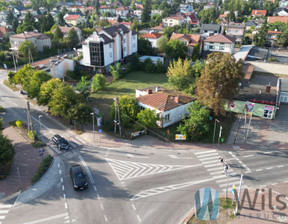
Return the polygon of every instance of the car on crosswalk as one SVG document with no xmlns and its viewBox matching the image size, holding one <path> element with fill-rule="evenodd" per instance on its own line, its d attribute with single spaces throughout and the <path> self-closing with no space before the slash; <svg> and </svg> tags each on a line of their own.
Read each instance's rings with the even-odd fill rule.
<svg viewBox="0 0 288 224">
<path fill-rule="evenodd" d="M 52 138 L 52 142 L 61 150 L 68 150 L 70 146 L 70 144 L 66 139 L 62 137 L 58 134 L 54 135 Z"/>
<path fill-rule="evenodd" d="M 88 187 L 88 183 L 86 177 L 83 170 L 81 166 L 76 164 L 77 165 L 73 165 L 70 169 L 70 175 L 73 185 L 74 190 L 82 190 Z"/>
</svg>

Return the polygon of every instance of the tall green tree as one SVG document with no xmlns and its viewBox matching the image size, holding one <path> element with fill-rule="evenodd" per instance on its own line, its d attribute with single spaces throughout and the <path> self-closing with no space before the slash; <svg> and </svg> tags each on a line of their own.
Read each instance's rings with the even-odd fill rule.
<svg viewBox="0 0 288 224">
<path fill-rule="evenodd" d="M 65 20 L 64 19 L 64 15 L 66 15 L 62 12 L 58 12 L 60 13 L 57 15 L 57 24 L 61 26 L 65 26 L 66 24 Z"/>
<path fill-rule="evenodd" d="M 15 18 L 11 10 L 9 10 L 7 15 L 6 22 L 10 25 L 12 25 L 12 23 Z"/>
<path fill-rule="evenodd" d="M 165 49 L 165 53 L 167 57 L 171 60 L 177 60 L 178 58 L 185 59 L 186 57 L 187 51 L 188 51 L 187 47 L 185 43 L 177 39 L 173 40 L 170 40 L 167 44 Z"/>
<path fill-rule="evenodd" d="M 45 82 L 46 82 L 52 78 L 52 76 L 46 72 L 44 71 L 35 71 L 33 75 L 30 80 L 29 84 L 27 88 L 27 93 L 29 97 L 33 99 L 34 98 L 38 97 L 40 90 L 41 85 Z"/>
<path fill-rule="evenodd" d="M 87 99 L 90 93 L 90 88 L 91 82 L 87 80 L 87 77 L 86 76 L 82 76 L 81 79 L 82 80 L 78 82 L 76 86 L 76 88 L 85 99 Z"/>
<path fill-rule="evenodd" d="M 157 114 L 155 110 L 145 109 L 146 110 L 141 110 L 137 115 L 138 123 L 139 123 L 145 127 L 149 129 L 153 128 L 157 128 L 158 127 L 157 122 L 158 120 L 159 122 L 160 118 L 159 114 Z"/>
<path fill-rule="evenodd" d="M 193 48 L 193 51 L 191 57 L 193 61 L 197 61 L 195 60 L 199 59 L 200 50 L 200 46 L 198 42 Z"/>
<path fill-rule="evenodd" d="M 83 132 L 84 125 L 91 120 L 91 115 L 92 111 L 91 107 L 87 104 L 81 102 L 74 105 L 73 105 L 69 108 L 68 112 L 68 116 L 71 120 L 75 120 L 77 123 L 81 125 L 81 128 Z"/>
<path fill-rule="evenodd" d="M 36 55 L 37 51 L 36 47 L 34 45 L 31 41 L 26 41 L 28 40 L 24 41 L 23 41 L 20 46 L 18 52 L 23 55 L 24 55 L 25 58 L 28 58 L 29 56 L 29 52 L 32 56 L 32 57 Z"/>
<path fill-rule="evenodd" d="M 201 136 L 209 131 L 209 123 L 208 125 L 209 117 L 209 111 L 207 107 L 203 107 L 199 101 L 196 101 L 191 104 L 187 106 L 187 110 L 188 114 L 186 119 L 183 120 L 183 124 L 181 124 L 177 127 L 177 131 L 178 131 L 183 135 L 185 135 L 193 140 L 196 140 Z"/>
<path fill-rule="evenodd" d="M 14 148 L 12 144 L 9 139 L 0 132 L 0 168 L 2 168 L 9 163 L 11 163 L 15 154 Z"/>
<path fill-rule="evenodd" d="M 18 19 L 13 19 L 12 26 L 12 30 L 15 32 L 17 32 L 18 24 Z"/>
<path fill-rule="evenodd" d="M 287 47 L 288 43 L 288 29 L 286 29 L 280 36 L 279 40 L 279 44 L 283 47 Z"/>
<path fill-rule="evenodd" d="M 266 42 L 266 37 L 268 29 L 267 28 L 267 21 L 266 19 L 262 26 L 259 32 L 255 35 L 253 40 L 254 40 L 255 45 L 259 47 L 264 47 Z"/>
<path fill-rule="evenodd" d="M 236 62 L 234 57 L 229 54 L 217 53 L 211 53 L 208 57 L 205 67 L 202 71 L 200 78 L 196 82 L 197 97 L 203 105 L 206 105 L 213 110 L 216 115 L 220 114 L 225 115 L 224 105 L 227 100 L 232 100 L 239 90 L 238 86 L 239 82 L 243 79 L 244 75 L 241 70 L 241 62 Z"/>
<path fill-rule="evenodd" d="M 151 19 L 151 17 L 152 5 L 151 0 L 145 0 L 144 3 L 144 8 L 142 12 L 141 18 L 141 22 L 144 23 L 149 23 Z"/>
<path fill-rule="evenodd" d="M 99 0 L 96 0 L 96 5 L 95 6 L 97 14 L 99 13 L 100 5 Z"/>
<path fill-rule="evenodd" d="M 166 46 L 168 42 L 168 38 L 166 36 L 162 36 L 157 42 L 158 51 L 162 53 L 164 53 L 166 48 Z"/>
<path fill-rule="evenodd" d="M 48 13 L 46 17 L 46 27 L 45 31 L 49 31 L 55 23 L 53 16 L 49 13 Z"/>
<path fill-rule="evenodd" d="M 113 77 L 113 81 L 117 81 L 119 79 L 120 75 L 120 70 L 119 72 L 121 65 L 121 63 L 117 62 L 115 66 L 110 65 L 110 71 Z"/>
<path fill-rule="evenodd" d="M 54 37 L 54 38 L 59 40 L 60 38 L 62 41 L 63 37 L 63 34 L 60 29 L 58 25 L 55 30 Z"/>
<path fill-rule="evenodd" d="M 68 43 L 69 47 L 74 47 L 78 46 L 79 42 L 78 36 L 76 31 L 75 29 L 71 29 L 68 34 L 68 38 L 66 39 L 68 39 Z"/>
<path fill-rule="evenodd" d="M 122 114 L 124 114 L 130 118 L 134 120 L 136 119 L 138 112 L 139 114 L 140 109 L 137 104 L 137 102 L 135 98 L 127 95 L 122 95 L 124 96 L 119 97 L 119 108 L 121 115 L 121 117 L 123 117 Z M 113 119 L 115 116 L 115 102 L 114 102 L 111 108 L 111 115 Z"/>
<path fill-rule="evenodd" d="M 155 52 L 150 41 L 141 37 L 139 38 L 138 39 L 138 53 L 141 55 L 155 55 Z"/>
<path fill-rule="evenodd" d="M 91 92 L 94 93 L 105 88 L 106 84 L 106 80 L 104 76 L 105 75 L 100 74 L 96 74 L 92 79 L 91 88 Z"/>
<path fill-rule="evenodd" d="M 58 89 L 60 89 L 64 87 L 64 83 L 59 79 L 50 79 L 49 81 L 42 83 L 41 88 L 40 86 L 40 91 L 37 97 L 37 101 L 39 105 L 44 105 L 44 106 L 48 105 L 52 98 L 54 91 L 58 91 Z"/>
</svg>

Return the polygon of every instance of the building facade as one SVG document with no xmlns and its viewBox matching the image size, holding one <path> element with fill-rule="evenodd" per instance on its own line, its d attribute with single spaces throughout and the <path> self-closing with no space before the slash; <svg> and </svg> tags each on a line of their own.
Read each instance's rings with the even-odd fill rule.
<svg viewBox="0 0 288 224">
<path fill-rule="evenodd" d="M 226 34 L 229 36 L 234 37 L 236 40 L 236 42 L 240 42 L 241 43 L 244 38 L 245 34 L 245 23 L 229 23 L 228 25 Z"/>
<path fill-rule="evenodd" d="M 208 52 L 217 52 L 228 53 L 233 54 L 234 50 L 235 42 L 235 38 L 221 34 L 216 34 L 218 35 L 215 35 L 208 37 L 204 40 L 204 44 L 203 51 Z"/>
</svg>

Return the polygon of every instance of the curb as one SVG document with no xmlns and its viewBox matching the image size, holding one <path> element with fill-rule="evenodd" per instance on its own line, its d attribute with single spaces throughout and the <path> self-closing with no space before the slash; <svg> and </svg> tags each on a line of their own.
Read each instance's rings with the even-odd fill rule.
<svg viewBox="0 0 288 224">
<path fill-rule="evenodd" d="M 21 194 L 21 190 L 19 190 L 19 191 L 12 194 L 8 196 L 7 197 L 0 200 L 0 203 L 4 203 L 13 198 Z"/>
</svg>

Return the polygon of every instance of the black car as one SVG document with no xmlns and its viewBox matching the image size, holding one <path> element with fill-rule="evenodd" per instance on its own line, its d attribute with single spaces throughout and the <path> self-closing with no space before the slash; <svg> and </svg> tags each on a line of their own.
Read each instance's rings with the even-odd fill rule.
<svg viewBox="0 0 288 224">
<path fill-rule="evenodd" d="M 69 142 L 64 138 L 57 134 L 53 136 L 52 139 L 53 143 L 57 145 L 57 147 L 61 150 L 68 150 L 70 146 Z"/>
<path fill-rule="evenodd" d="M 72 181 L 74 189 L 75 190 L 82 190 L 88 187 L 88 183 L 85 175 L 81 166 L 79 165 L 73 165 L 70 169 L 70 174 Z"/>
</svg>

